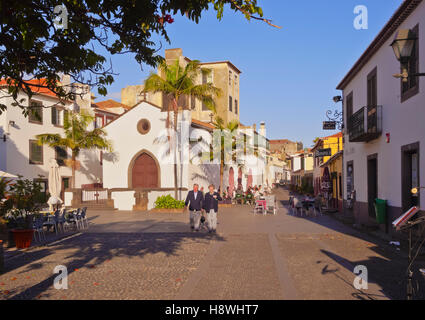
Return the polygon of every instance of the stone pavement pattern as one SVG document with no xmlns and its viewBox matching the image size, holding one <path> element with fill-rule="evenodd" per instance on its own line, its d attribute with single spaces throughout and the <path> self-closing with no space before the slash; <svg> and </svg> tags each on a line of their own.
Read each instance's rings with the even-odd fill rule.
<svg viewBox="0 0 425 320">
<path fill-rule="evenodd" d="M 90 212 L 90 229 L 49 245 L 36 248 L 6 261 L 6 272 L 0 276 L 0 299 L 249 299 L 373 299 L 404 298 L 404 284 L 402 280 L 406 266 L 405 257 L 394 249 L 364 235 L 326 216 L 314 218 L 302 218 L 289 215 L 283 204 L 289 198 L 286 190 L 278 189 L 277 194 L 281 204 L 277 215 L 254 215 L 248 207 L 222 208 L 219 214 L 219 233 L 215 235 L 188 232 L 187 214 L 154 214 L 122 212 Z M 368 290 L 358 291 L 353 286 L 355 265 L 364 265 L 368 268 L 370 281 Z M 67 290 L 56 290 L 53 286 L 53 268 L 58 265 L 66 265 L 69 274 Z"/>
</svg>

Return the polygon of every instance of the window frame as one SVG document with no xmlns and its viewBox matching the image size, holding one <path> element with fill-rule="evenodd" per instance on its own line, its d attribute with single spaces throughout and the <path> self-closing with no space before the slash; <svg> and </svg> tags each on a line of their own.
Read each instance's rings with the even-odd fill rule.
<svg viewBox="0 0 425 320">
<path fill-rule="evenodd" d="M 28 119 L 29 123 L 41 125 L 43 125 L 43 105 L 42 101 L 31 99 L 29 103 L 29 105 L 30 111 L 28 115 Z M 37 105 L 36 109 L 40 108 L 40 120 L 36 119 L 32 119 L 31 117 L 33 113 L 32 114 L 31 109 L 34 109 L 33 104 L 32 106 L 33 103 Z"/>
<path fill-rule="evenodd" d="M 44 150 L 43 145 L 39 146 L 36 140 L 31 139 L 30 141 L 29 139 L 29 155 L 28 160 L 29 158 L 29 164 L 34 165 L 43 165 L 44 163 Z M 33 155 L 32 146 L 33 143 L 37 145 L 37 146 L 41 148 L 41 161 L 34 161 L 32 158 Z"/>
<path fill-rule="evenodd" d="M 65 160 L 69 159 L 69 157 L 68 150 L 66 148 L 58 147 L 54 147 L 55 153 L 55 159 L 57 162 L 59 166 L 65 166 Z M 66 158 L 60 158 L 58 157 L 59 153 L 58 151 L 59 149 L 63 150 L 66 154 Z"/>
<path fill-rule="evenodd" d="M 404 84 L 401 78 L 400 83 L 400 99 L 401 103 L 402 103 L 419 93 L 420 81 L 420 77 L 416 77 L 416 82 L 414 86 L 410 86 L 410 81 L 408 78 L 409 88 L 404 91 Z M 414 51 L 415 55 L 415 73 L 419 73 L 420 64 L 419 37 L 419 24 L 411 29 L 417 39 L 415 43 Z M 407 69 L 410 75 L 411 70 L 411 66 L 409 62 L 405 68 Z M 400 69 L 402 73 L 404 66 L 400 61 Z"/>
<path fill-rule="evenodd" d="M 367 79 L 367 106 L 377 106 L 378 104 L 378 79 L 377 66 L 368 74 Z M 371 85 L 372 83 L 373 87 L 371 88 L 370 84 Z"/>
<path fill-rule="evenodd" d="M 354 105 L 354 98 L 353 91 L 351 91 L 346 97 L 345 101 L 346 101 L 345 105 L 346 113 L 345 111 L 346 117 L 346 128 L 349 128 L 349 120 L 352 115 L 353 115 Z"/>
<path fill-rule="evenodd" d="M 52 107 L 51 110 L 51 122 L 53 126 L 63 128 L 64 124 L 64 120 L 65 114 L 64 116 L 65 109 L 62 107 Z M 56 120 L 58 119 L 57 116 L 59 114 L 62 112 L 62 116 L 60 117 L 59 115 L 59 120 L 63 123 L 57 124 L 58 123 L 53 123 L 53 111 L 55 108 L 56 112 Z"/>
</svg>

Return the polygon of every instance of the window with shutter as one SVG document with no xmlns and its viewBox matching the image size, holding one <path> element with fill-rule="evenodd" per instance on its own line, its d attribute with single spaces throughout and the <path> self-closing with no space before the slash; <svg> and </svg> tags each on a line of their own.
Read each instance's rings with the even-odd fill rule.
<svg viewBox="0 0 425 320">
<path fill-rule="evenodd" d="M 64 111 L 62 108 L 52 107 L 51 110 L 52 124 L 56 126 L 63 126 L 63 117 Z"/>
<path fill-rule="evenodd" d="M 407 69 L 409 75 L 412 74 L 419 73 L 419 26 L 417 25 L 412 29 L 412 33 L 416 36 L 417 40 L 414 47 L 412 51 L 412 56 L 406 64 L 400 64 L 401 72 L 403 69 Z M 419 92 L 419 77 L 413 76 L 409 76 L 406 82 L 401 81 L 401 102 L 405 101 Z"/>
<path fill-rule="evenodd" d="M 51 112 L 52 124 L 54 125 L 58 125 L 57 116 L 57 109 L 54 107 L 51 108 Z"/>
<path fill-rule="evenodd" d="M 367 105 L 370 106 L 377 106 L 377 69 L 375 66 L 375 69 L 370 72 L 367 78 Z"/>
<path fill-rule="evenodd" d="M 230 95 L 229 97 L 229 111 L 232 112 L 233 110 L 233 105 L 232 107 L 233 99 Z"/>
<path fill-rule="evenodd" d="M 349 93 L 351 94 L 348 94 L 345 101 L 346 101 L 346 126 L 349 130 L 350 129 L 349 124 L 349 120 L 350 118 L 353 114 L 353 92 Z"/>
<path fill-rule="evenodd" d="M 235 114 L 238 114 L 238 101 L 239 100 L 235 99 Z"/>
<path fill-rule="evenodd" d="M 30 104 L 28 118 L 30 123 L 42 124 L 43 122 L 43 106 L 41 102 L 32 100 L 31 99 Z"/>
<path fill-rule="evenodd" d="M 68 157 L 67 150 L 63 148 L 59 147 L 55 147 L 56 159 L 59 166 L 64 166 L 65 164 L 65 160 L 69 158 Z"/>
<path fill-rule="evenodd" d="M 36 140 L 30 140 L 29 143 L 29 163 L 32 164 L 43 164 L 43 146 L 38 145 Z"/>
</svg>

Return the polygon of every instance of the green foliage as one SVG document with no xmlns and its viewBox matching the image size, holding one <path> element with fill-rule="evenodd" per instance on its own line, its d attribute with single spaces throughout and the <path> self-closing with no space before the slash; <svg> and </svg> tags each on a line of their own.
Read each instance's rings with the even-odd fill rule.
<svg viewBox="0 0 425 320">
<path fill-rule="evenodd" d="M 168 195 L 164 196 L 159 196 L 155 202 L 155 208 L 160 209 L 183 209 L 185 205 L 185 202 L 174 199 L 171 195 Z"/>
<path fill-rule="evenodd" d="M 212 71 L 200 67 L 200 62 L 196 60 L 188 62 L 186 66 L 182 67 L 177 59 L 175 63 L 168 65 L 163 61 L 160 63 L 159 68 L 161 75 L 152 72 L 149 77 L 145 80 L 144 87 L 144 92 L 151 92 L 155 93 L 160 92 L 167 95 L 169 99 L 169 105 L 165 106 L 167 113 L 167 119 L 166 126 L 170 129 L 170 112 L 173 111 L 173 124 L 174 134 L 177 135 L 178 121 L 178 111 L 181 106 L 186 109 L 190 108 L 190 102 L 189 97 L 193 97 L 201 101 L 212 110 L 215 110 L 215 106 L 214 97 L 221 95 L 221 90 L 215 87 L 211 84 L 205 84 L 197 85 L 196 80 L 199 74 L 207 74 Z M 174 152 L 174 184 L 175 198 L 178 198 L 177 163 L 177 149 L 175 146 L 176 137 L 173 145 L 171 135 L 167 138 L 170 146 L 170 152 Z M 181 102 L 180 98 L 186 98 L 187 106 L 179 105 Z"/>
<path fill-rule="evenodd" d="M 221 95 L 221 89 L 214 87 L 211 83 L 198 85 L 196 84 L 197 78 L 199 74 L 208 74 L 211 72 L 209 69 L 201 68 L 200 61 L 195 60 L 191 61 L 184 67 L 181 66 L 179 60 L 176 60 L 176 62 L 168 66 L 163 60 L 159 65 L 159 69 L 162 74 L 161 76 L 154 72 L 151 73 L 144 83 L 144 91 L 156 93 L 159 92 L 166 94 L 169 98 L 171 103 L 167 110 L 172 110 L 177 111 L 178 107 L 189 107 L 190 102 L 187 98 L 187 106 L 178 105 L 180 102 L 180 97 L 194 97 L 201 101 L 212 110 L 215 110 L 215 105 L 214 98 Z"/>
<path fill-rule="evenodd" d="M 86 1 L 64 0 L 60 2 L 53 0 L 28 0 L 24 1 L 2 0 L 0 4 L 0 78 L 13 79 L 9 92 L 13 97 L 15 105 L 25 108 L 17 98 L 19 90 L 24 90 L 30 99 L 36 89 L 29 87 L 29 79 L 47 79 L 43 87 L 51 90 L 63 98 L 69 98 L 76 94 L 67 92 L 58 82 L 60 73 L 70 75 L 72 79 L 78 82 L 98 87 L 98 94 L 107 95 L 107 86 L 113 83 L 115 74 L 110 63 L 110 55 L 132 53 L 139 64 L 157 65 L 162 59 L 158 54 L 161 39 L 154 43 L 152 37 L 158 35 L 170 43 L 167 33 L 167 28 L 173 19 L 164 19 L 168 15 L 181 15 L 198 23 L 202 14 L 211 7 L 217 12 L 217 18 L 221 20 L 225 5 L 230 5 L 231 9 L 242 14 L 248 19 L 257 19 L 268 23 L 268 19 L 262 19 L 263 12 L 257 5 L 257 0 L 192 0 L 188 1 L 174 0 L 120 0 Z M 56 6 L 62 3 L 67 9 L 67 29 L 56 27 L 53 19 L 60 17 L 52 12 Z M 0 112 L 8 107 L 0 102 Z M 102 47 L 107 54 L 102 54 L 96 47 Z"/>
<path fill-rule="evenodd" d="M 64 118 L 64 136 L 57 134 L 41 134 L 36 136 L 39 145 L 47 145 L 53 148 L 58 147 L 64 148 L 66 150 L 71 149 L 72 153 L 72 157 L 71 161 L 65 161 L 66 164 L 72 168 L 72 188 L 75 188 L 75 170 L 79 167 L 76 159 L 82 149 L 94 149 L 105 150 L 112 152 L 112 143 L 106 139 L 106 132 L 101 128 L 96 128 L 90 131 L 87 130 L 88 126 L 94 121 L 94 117 L 85 111 L 81 111 L 80 113 L 66 112 Z"/>
<path fill-rule="evenodd" d="M 2 177 L 0 177 L 0 220 L 4 217 L 7 211 L 7 210 L 11 208 L 11 202 L 9 199 L 10 194 L 9 191 L 10 186 L 13 180 Z"/>
<path fill-rule="evenodd" d="M 7 197 L 10 206 L 17 209 L 24 210 L 30 212 L 37 212 L 40 208 L 45 202 L 45 193 L 41 192 L 41 188 L 40 184 L 32 180 L 26 179 L 22 179 L 22 176 L 19 176 L 15 182 L 10 185 L 10 189 L 9 194 Z"/>
</svg>

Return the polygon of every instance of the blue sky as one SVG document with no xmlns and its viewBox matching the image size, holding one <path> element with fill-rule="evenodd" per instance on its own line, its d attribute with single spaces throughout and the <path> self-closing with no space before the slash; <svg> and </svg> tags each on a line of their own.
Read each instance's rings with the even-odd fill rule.
<svg viewBox="0 0 425 320">
<path fill-rule="evenodd" d="M 162 41 L 161 55 L 168 48 L 182 48 L 185 56 L 203 61 L 216 61 L 229 60 L 237 66 L 242 72 L 240 84 L 240 100 L 241 122 L 247 124 L 266 122 L 267 136 L 271 139 L 287 138 L 296 141 L 302 141 L 307 148 L 315 137 L 334 133 L 322 130 L 322 121 L 326 120 L 325 110 L 341 108 L 341 104 L 334 104 L 332 97 L 341 93 L 334 89 L 402 2 L 402 0 L 313 0 L 300 1 L 278 0 L 258 0 L 265 15 L 283 28 L 277 30 L 260 21 L 246 21 L 242 15 L 226 10 L 222 20 L 218 22 L 214 9 L 206 12 L 198 24 L 189 21 L 184 17 L 176 16 L 173 24 L 168 27 L 171 44 Z M 152 68 L 145 65 L 141 68 L 130 54 L 112 57 L 114 71 L 119 73 L 114 84 L 109 87 L 107 97 L 120 101 L 120 89 L 128 85 L 141 84 Z M 368 9 L 368 30 L 356 30 L 353 25 L 355 15 L 353 11 L 357 5 L 365 5 Z M 98 101 L 106 99 L 99 96 Z"/>
</svg>

